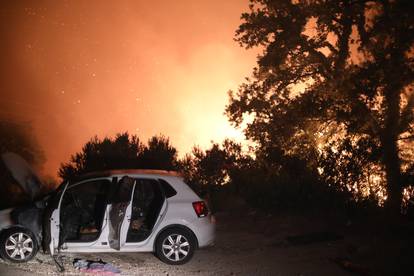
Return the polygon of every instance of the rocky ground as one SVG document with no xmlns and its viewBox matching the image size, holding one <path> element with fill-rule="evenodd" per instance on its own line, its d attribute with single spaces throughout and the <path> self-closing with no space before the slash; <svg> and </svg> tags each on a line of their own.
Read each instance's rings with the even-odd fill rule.
<svg viewBox="0 0 414 276">
<path fill-rule="evenodd" d="M 187 264 L 180 266 L 170 266 L 161 262 L 150 253 L 142 253 L 64 254 L 62 258 L 65 269 L 64 275 L 79 275 L 72 265 L 73 258 L 85 258 L 95 260 L 101 259 L 106 262 L 111 263 L 122 271 L 121 275 L 307 275 L 404 275 L 406 270 L 411 266 L 412 254 L 411 249 L 412 239 L 400 233 L 386 237 L 379 233 L 374 233 L 361 226 L 357 226 L 351 221 L 336 221 L 302 216 L 288 215 L 268 216 L 251 212 L 247 214 L 238 214 L 222 213 L 217 215 L 217 238 L 214 246 L 197 251 L 193 259 Z M 49 256 L 38 253 L 36 257 L 28 263 L 22 264 L 10 264 L 0 259 L 0 275 L 58 275 L 55 265 Z"/>
</svg>

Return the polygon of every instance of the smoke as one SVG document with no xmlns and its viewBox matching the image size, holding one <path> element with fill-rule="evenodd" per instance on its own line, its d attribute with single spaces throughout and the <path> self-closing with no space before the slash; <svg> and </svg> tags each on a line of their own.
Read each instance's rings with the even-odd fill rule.
<svg viewBox="0 0 414 276">
<path fill-rule="evenodd" d="M 46 172 L 56 175 L 59 164 L 68 160 L 71 154 L 80 150 L 81 146 L 93 136 L 109 136 L 126 131 L 138 135 L 144 140 L 156 134 L 162 133 L 168 136 L 181 153 L 189 151 L 194 144 L 207 145 L 212 140 L 219 140 L 229 134 L 234 135 L 223 113 L 228 89 L 235 89 L 250 72 L 255 60 L 255 53 L 248 54 L 233 41 L 234 32 L 240 22 L 240 15 L 248 6 L 248 0 L 232 1 L 186 1 L 71 1 L 67 2 L 45 1 L 13 1 L 0 3 L 0 29 L 2 61 L 0 65 L 0 116 L 31 122 L 39 143 L 43 146 L 48 160 L 45 165 Z"/>
</svg>

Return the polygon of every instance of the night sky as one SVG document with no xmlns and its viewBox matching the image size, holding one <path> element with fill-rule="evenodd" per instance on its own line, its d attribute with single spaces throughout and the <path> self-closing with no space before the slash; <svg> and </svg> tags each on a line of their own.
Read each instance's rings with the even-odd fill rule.
<svg viewBox="0 0 414 276">
<path fill-rule="evenodd" d="M 55 176 L 60 163 L 69 160 L 70 155 L 80 150 L 82 145 L 94 135 L 101 137 L 127 131 L 145 140 L 150 136 L 161 133 L 169 137 L 181 154 L 189 152 L 193 145 L 208 146 L 211 140 L 220 141 L 225 137 L 243 139 L 241 133 L 230 126 L 224 114 L 224 108 L 228 101 L 227 90 L 236 89 L 250 73 L 255 63 L 255 53 L 241 48 L 233 39 L 235 31 L 240 23 L 240 14 L 248 8 L 248 0 L 214 1 L 177 0 L 173 1 L 17 1 L 1 2 L 0 13 L 1 60 L 0 65 L 0 118 L 31 125 L 47 159 L 43 172 Z"/>
</svg>

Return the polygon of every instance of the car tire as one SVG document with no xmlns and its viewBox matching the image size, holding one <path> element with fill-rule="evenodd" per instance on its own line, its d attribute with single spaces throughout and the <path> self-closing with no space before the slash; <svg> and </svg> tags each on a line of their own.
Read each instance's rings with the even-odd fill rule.
<svg viewBox="0 0 414 276">
<path fill-rule="evenodd" d="M 191 231 L 184 228 L 176 227 L 164 230 L 158 237 L 156 241 L 155 251 L 156 255 L 159 259 L 165 263 L 172 265 L 179 265 L 187 263 L 193 257 L 196 246 L 196 239 L 194 235 Z"/>
<path fill-rule="evenodd" d="M 23 228 L 12 228 L 4 231 L 0 236 L 0 256 L 5 260 L 16 263 L 21 263 L 26 262 L 32 259 L 36 254 L 38 250 L 38 244 L 37 240 L 35 236 L 30 230 Z"/>
</svg>

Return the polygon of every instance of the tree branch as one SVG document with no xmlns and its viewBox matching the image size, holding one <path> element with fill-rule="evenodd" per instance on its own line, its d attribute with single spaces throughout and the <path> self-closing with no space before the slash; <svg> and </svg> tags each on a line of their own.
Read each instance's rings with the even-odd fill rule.
<svg viewBox="0 0 414 276">
<path fill-rule="evenodd" d="M 413 93 L 409 96 L 407 104 L 401 113 L 401 120 L 399 128 L 399 133 L 403 133 L 409 126 L 409 125 L 413 120 L 414 98 L 414 93 Z"/>
</svg>

